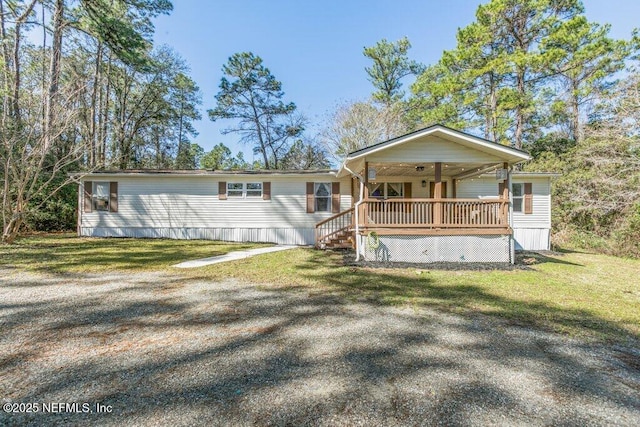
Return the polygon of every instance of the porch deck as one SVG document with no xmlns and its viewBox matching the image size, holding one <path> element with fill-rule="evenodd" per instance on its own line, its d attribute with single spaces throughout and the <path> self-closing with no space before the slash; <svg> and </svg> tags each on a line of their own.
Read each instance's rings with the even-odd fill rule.
<svg viewBox="0 0 640 427">
<path fill-rule="evenodd" d="M 381 235 L 507 235 L 512 233 L 508 218 L 508 200 L 503 198 L 493 199 L 438 199 L 414 198 L 378 199 L 367 198 L 358 207 L 358 230 L 363 234 L 373 231 Z M 320 246 L 332 240 L 339 239 L 344 242 L 344 237 L 355 232 L 356 211 L 352 208 L 335 215 L 321 222 L 316 225 L 316 244 Z"/>
</svg>

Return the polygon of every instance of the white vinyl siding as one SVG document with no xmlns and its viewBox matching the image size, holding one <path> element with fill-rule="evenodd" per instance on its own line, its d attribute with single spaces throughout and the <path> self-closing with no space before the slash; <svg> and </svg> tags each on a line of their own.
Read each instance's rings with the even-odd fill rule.
<svg viewBox="0 0 640 427">
<path fill-rule="evenodd" d="M 480 198 L 484 199 L 491 198 L 498 199 L 498 181 L 493 178 L 467 178 L 469 179 L 460 180 L 456 183 L 457 187 L 457 198 Z"/>
<path fill-rule="evenodd" d="M 266 175 L 261 179 L 271 182 L 271 200 L 264 200 L 260 197 L 230 197 L 226 200 L 218 200 L 218 182 L 240 182 L 245 184 L 255 182 L 256 177 L 238 178 L 201 176 L 195 177 L 173 176 L 137 176 L 133 177 L 109 176 L 109 180 L 119 182 L 119 204 L 117 214 L 103 215 L 99 212 L 83 213 L 81 219 L 82 235 L 130 235 L 134 232 L 151 237 L 172 237 L 183 233 L 194 235 L 207 234 L 212 236 L 235 237 L 223 240 L 244 240 L 246 236 L 258 239 L 252 241 L 274 241 L 274 235 L 281 242 L 287 242 L 285 235 L 297 236 L 297 243 L 301 234 L 311 236 L 311 241 L 306 239 L 305 244 L 313 244 L 313 230 L 316 223 L 331 216 L 331 211 L 306 214 L 306 181 L 312 180 L 330 182 L 326 175 L 320 177 L 312 176 L 281 177 Z M 349 178 L 340 179 L 341 210 L 349 209 L 351 203 Z M 210 230 L 205 233 L 196 230 Z"/>
<path fill-rule="evenodd" d="M 516 176 L 512 178 L 512 183 L 516 183 L 523 184 L 526 182 L 532 183 L 532 191 L 533 213 L 528 215 L 518 211 L 513 213 L 513 228 L 550 228 L 551 224 L 550 193 L 550 187 L 549 178 L 529 178 Z M 498 190 L 499 182 L 494 178 L 483 177 L 483 178 L 466 179 L 459 182 L 457 188 L 457 198 L 498 198 Z M 522 187 L 524 193 L 524 184 Z"/>
<path fill-rule="evenodd" d="M 513 212 L 513 222 L 512 227 L 514 231 L 513 235 L 517 250 L 549 250 L 550 240 L 551 216 L 550 193 L 550 178 L 517 177 L 517 175 L 512 178 L 512 184 L 532 183 L 532 202 L 533 210 L 531 214 L 525 214 L 521 212 Z M 492 177 L 464 179 L 458 183 L 457 194 L 458 198 L 498 198 L 498 181 Z M 524 193 L 524 184 L 522 188 Z"/>
<path fill-rule="evenodd" d="M 546 228 L 537 229 L 535 228 L 516 228 L 513 235 L 515 243 L 515 250 L 546 250 L 550 249 L 550 229 Z"/>
<path fill-rule="evenodd" d="M 532 183 L 532 214 L 525 214 L 522 212 L 514 212 L 513 216 L 514 222 L 514 228 L 551 228 L 550 180 L 547 178 L 537 178 L 513 177 L 513 183 L 523 183 L 527 182 Z"/>
<path fill-rule="evenodd" d="M 449 161 L 464 162 L 483 163 L 502 162 L 503 160 L 495 156 L 455 143 L 433 136 L 430 136 L 425 138 L 403 144 L 393 148 L 369 155 L 365 158 L 370 162 L 396 162 L 439 161 L 445 162 Z"/>
</svg>

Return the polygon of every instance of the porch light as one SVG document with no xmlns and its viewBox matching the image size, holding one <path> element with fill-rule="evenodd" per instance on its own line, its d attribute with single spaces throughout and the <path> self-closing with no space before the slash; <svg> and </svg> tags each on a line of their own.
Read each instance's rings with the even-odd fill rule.
<svg viewBox="0 0 640 427">
<path fill-rule="evenodd" d="M 415 168 L 417 172 L 421 172 L 424 171 L 424 166 L 416 166 Z"/>
<path fill-rule="evenodd" d="M 426 180 L 422 180 L 421 182 L 421 186 L 424 187 L 426 187 L 427 183 Z"/>
</svg>

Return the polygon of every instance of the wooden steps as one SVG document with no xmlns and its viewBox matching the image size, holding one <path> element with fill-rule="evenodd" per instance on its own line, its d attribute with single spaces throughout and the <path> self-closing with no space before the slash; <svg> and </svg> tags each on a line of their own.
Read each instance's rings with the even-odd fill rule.
<svg viewBox="0 0 640 427">
<path fill-rule="evenodd" d="M 320 244 L 320 249 L 349 249 L 353 248 L 354 242 L 354 236 L 352 231 L 345 230 L 324 239 Z"/>
</svg>

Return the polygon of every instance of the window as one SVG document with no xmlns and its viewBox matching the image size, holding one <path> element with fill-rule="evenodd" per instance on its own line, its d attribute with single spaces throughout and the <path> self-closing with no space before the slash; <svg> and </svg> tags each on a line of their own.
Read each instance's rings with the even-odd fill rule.
<svg viewBox="0 0 640 427">
<path fill-rule="evenodd" d="M 263 193 L 262 183 L 233 183 L 229 182 L 227 185 L 227 196 L 231 198 L 233 197 L 240 198 L 252 198 L 256 197 L 261 198 Z"/>
<path fill-rule="evenodd" d="M 110 182 L 93 182 L 92 197 L 92 206 L 94 211 L 109 211 Z"/>
<path fill-rule="evenodd" d="M 380 198 L 384 198 L 384 185 L 385 184 L 382 183 L 378 184 L 370 184 L 370 195 L 371 197 Z"/>
<path fill-rule="evenodd" d="M 386 197 L 389 198 L 401 198 L 403 197 L 403 193 L 404 185 L 403 183 L 387 183 L 387 192 Z"/>
<path fill-rule="evenodd" d="M 375 184 L 370 184 L 370 196 L 376 198 L 402 198 L 404 195 L 404 183 L 377 183 Z"/>
<path fill-rule="evenodd" d="M 513 212 L 523 212 L 523 198 L 524 200 L 523 183 L 513 183 L 512 186 Z"/>
<path fill-rule="evenodd" d="M 315 212 L 331 212 L 331 183 L 314 183 L 315 208 Z"/>
<path fill-rule="evenodd" d="M 242 183 L 227 183 L 227 196 L 230 197 L 243 197 L 243 190 L 244 184 Z"/>
<path fill-rule="evenodd" d="M 247 183 L 246 186 L 246 197 L 262 197 L 262 183 Z"/>
</svg>

